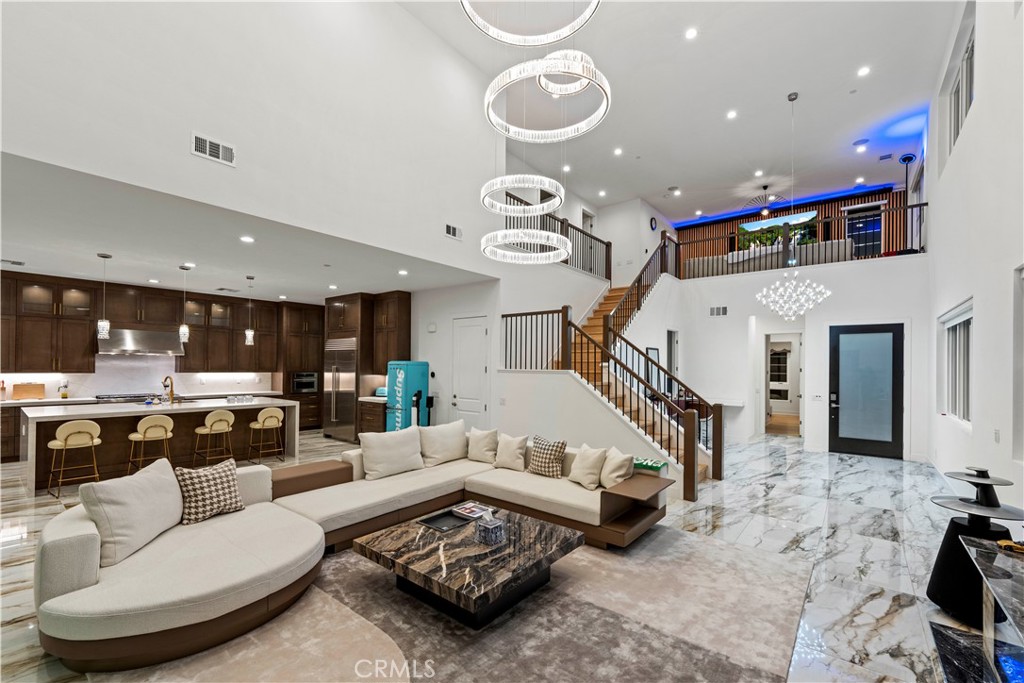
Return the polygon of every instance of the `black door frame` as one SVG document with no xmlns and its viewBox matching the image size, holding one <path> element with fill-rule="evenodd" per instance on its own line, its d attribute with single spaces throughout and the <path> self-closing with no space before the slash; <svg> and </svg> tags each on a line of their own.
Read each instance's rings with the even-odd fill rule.
<svg viewBox="0 0 1024 683">
<path fill-rule="evenodd" d="M 829 412 L 830 416 L 829 431 L 829 451 L 836 452 L 869 455 L 899 459 L 903 459 L 904 367 L 904 323 L 887 324 L 843 325 L 830 326 L 829 361 Z M 892 334 L 893 345 L 892 382 L 892 440 L 888 442 L 840 437 L 838 433 L 842 394 L 839 384 L 839 337 L 843 334 L 888 333 Z"/>
</svg>

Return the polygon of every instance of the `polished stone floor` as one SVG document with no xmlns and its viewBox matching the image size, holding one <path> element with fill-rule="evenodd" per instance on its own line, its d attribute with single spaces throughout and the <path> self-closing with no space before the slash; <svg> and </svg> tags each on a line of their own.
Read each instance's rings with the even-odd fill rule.
<svg viewBox="0 0 1024 683">
<path fill-rule="evenodd" d="M 804 596 L 802 614 L 777 631 L 793 641 L 788 674 L 792 681 L 943 681 L 930 623 L 961 628 L 924 597 L 930 568 L 949 514 L 928 501 L 930 495 L 952 492 L 932 465 L 839 454 L 805 452 L 799 437 L 767 436 L 745 445 L 727 448 L 725 481 L 702 483 L 698 503 L 672 502 L 663 526 L 687 533 L 693 556 L 702 543 L 724 555 L 723 542 L 742 552 L 727 553 L 750 560 L 747 567 L 735 559 L 714 566 L 713 576 L 700 576 L 692 561 L 686 572 L 713 591 L 716 586 L 741 597 L 751 567 L 789 561 L 794 567 L 778 590 Z M 49 681 L 82 680 L 39 650 L 32 599 L 32 574 L 35 539 L 45 522 L 78 499 L 72 489 L 61 500 L 29 493 L 17 465 L 0 467 L 0 554 L 2 561 L 0 620 L 0 678 L 4 681 Z M 687 624 L 661 624 L 656 612 L 635 615 L 650 627 L 716 651 L 713 634 L 702 632 L 699 615 L 692 615 Z M 300 437 L 300 459 L 304 461 L 339 455 L 343 447 L 311 431 Z M 772 612 L 770 600 L 762 598 L 742 605 L 749 616 L 750 657 L 757 658 L 756 645 L 765 640 L 759 611 Z M 667 557 L 657 557 L 658 534 L 649 534 L 631 555 L 662 566 Z M 597 552 L 592 562 L 614 556 Z M 616 609 L 626 613 L 631 607 L 625 603 Z M 666 679 L 680 680 L 666 671 Z"/>
</svg>

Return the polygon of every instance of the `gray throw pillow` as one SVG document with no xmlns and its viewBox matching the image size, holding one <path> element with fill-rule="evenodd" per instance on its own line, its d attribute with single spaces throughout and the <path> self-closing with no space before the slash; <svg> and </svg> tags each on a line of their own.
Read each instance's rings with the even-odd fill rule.
<svg viewBox="0 0 1024 683">
<path fill-rule="evenodd" d="M 419 428 L 415 425 L 405 429 L 393 432 L 373 433 L 360 433 L 359 437 L 362 448 L 363 462 L 366 480 L 374 480 L 405 472 L 424 468 L 424 462 L 420 450 Z"/>
<path fill-rule="evenodd" d="M 573 460 L 568 479 L 579 484 L 588 490 L 595 490 L 600 484 L 600 478 L 603 466 L 606 459 L 607 449 L 591 449 L 587 444 L 583 444 Z"/>
<path fill-rule="evenodd" d="M 420 451 L 425 467 L 430 467 L 450 461 L 467 458 L 468 448 L 464 420 L 458 421 L 442 425 L 426 427 L 419 427 L 420 445 Z"/>
<path fill-rule="evenodd" d="M 468 458 L 469 460 L 494 464 L 496 458 L 498 445 L 498 430 L 483 431 L 475 428 L 471 428 L 469 438 Z"/>
<path fill-rule="evenodd" d="M 613 447 L 608 450 L 605 461 L 602 467 L 600 478 L 600 483 L 602 487 L 609 488 L 633 476 L 633 456 L 625 454 Z"/>
</svg>

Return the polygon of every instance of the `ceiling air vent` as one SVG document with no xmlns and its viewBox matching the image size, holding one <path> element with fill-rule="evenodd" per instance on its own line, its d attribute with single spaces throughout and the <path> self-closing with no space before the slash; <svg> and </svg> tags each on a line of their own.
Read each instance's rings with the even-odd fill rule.
<svg viewBox="0 0 1024 683">
<path fill-rule="evenodd" d="M 887 161 L 892 159 L 893 155 L 892 153 L 886 153 L 888 154 L 880 155 L 879 157 L 879 161 Z"/>
<path fill-rule="evenodd" d="M 192 154 L 210 159 L 231 166 L 235 166 L 235 150 L 234 146 L 221 142 L 213 140 L 207 137 L 194 133 L 192 135 Z"/>
<path fill-rule="evenodd" d="M 727 315 L 728 307 L 726 306 L 719 306 L 715 307 L 710 307 L 709 312 L 710 317 L 721 317 Z"/>
<path fill-rule="evenodd" d="M 463 232 L 462 229 L 451 225 L 446 225 L 445 233 L 447 237 L 461 241 Z"/>
<path fill-rule="evenodd" d="M 241 290 L 232 288 L 224 287 L 220 287 L 215 290 L 215 291 L 227 293 L 237 293 Z"/>
</svg>

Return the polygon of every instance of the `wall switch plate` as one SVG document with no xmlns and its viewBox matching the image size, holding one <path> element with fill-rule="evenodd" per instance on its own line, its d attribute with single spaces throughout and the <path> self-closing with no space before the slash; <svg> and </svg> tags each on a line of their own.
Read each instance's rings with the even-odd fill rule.
<svg viewBox="0 0 1024 683">
<path fill-rule="evenodd" d="M 823 401 L 823 395 L 821 394 L 814 394 L 812 397 L 812 401 L 820 402 Z"/>
<path fill-rule="evenodd" d="M 504 397 L 500 397 L 499 400 L 499 405 L 501 406 L 505 406 L 506 404 L 506 400 Z"/>
<path fill-rule="evenodd" d="M 1000 430 L 998 429 L 994 429 L 994 442 L 997 444 L 1001 443 L 1000 442 Z"/>
</svg>

